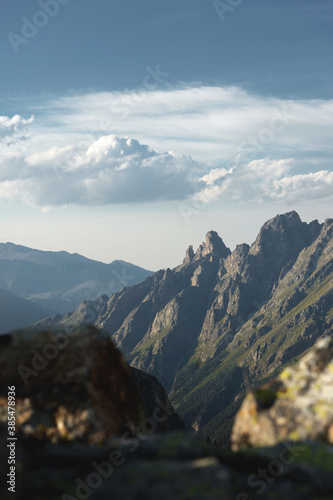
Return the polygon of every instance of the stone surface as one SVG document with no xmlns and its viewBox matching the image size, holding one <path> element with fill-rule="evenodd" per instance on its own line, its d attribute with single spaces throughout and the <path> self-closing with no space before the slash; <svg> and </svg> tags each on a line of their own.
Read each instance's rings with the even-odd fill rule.
<svg viewBox="0 0 333 500">
<path fill-rule="evenodd" d="M 211 260 L 213 256 L 217 256 L 220 258 L 226 258 L 231 253 L 229 249 L 225 245 L 223 241 L 215 231 L 209 231 L 206 235 L 205 239 L 205 243 L 202 243 L 193 257 L 196 261 L 197 260 L 203 257 L 209 256 Z"/>
<path fill-rule="evenodd" d="M 333 336 L 320 339 L 313 348 L 295 365 L 285 368 L 278 377 L 255 391 L 248 394 L 236 416 L 231 439 L 233 449 L 237 450 L 249 446 L 271 446 L 282 441 L 292 441 L 319 440 L 333 445 Z"/>
<path fill-rule="evenodd" d="M 193 259 L 195 254 L 194 253 L 193 247 L 191 244 L 186 251 L 186 254 L 184 259 L 183 262 L 184 263 L 186 264 L 191 262 Z"/>
<path fill-rule="evenodd" d="M 143 422 L 154 432 L 163 432 L 170 429 L 181 429 L 184 425 L 171 406 L 162 387 L 156 379 L 135 369 L 135 375 L 113 343 L 108 333 L 87 325 L 70 330 L 55 329 L 51 331 L 42 331 L 22 330 L 0 337 L 0 422 L 5 423 L 7 418 L 6 408 L 7 386 L 15 386 L 17 435 L 29 435 L 54 442 L 69 441 L 77 441 L 83 443 L 100 443 L 113 436 L 127 431 L 135 435 Z"/>
</svg>

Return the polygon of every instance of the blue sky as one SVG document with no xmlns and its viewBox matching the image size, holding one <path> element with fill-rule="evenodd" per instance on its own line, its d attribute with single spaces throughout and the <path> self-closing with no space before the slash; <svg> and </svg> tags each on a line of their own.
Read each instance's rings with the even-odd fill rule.
<svg viewBox="0 0 333 500">
<path fill-rule="evenodd" d="M 305 220 L 320 219 L 331 216 L 333 179 L 332 166 L 333 141 L 332 38 L 333 5 L 331 0 L 228 0 L 224 1 L 196 0 L 94 0 L 13 0 L 1 8 L 0 80 L 0 239 L 43 249 L 73 251 L 107 262 L 119 258 L 153 269 L 178 265 L 188 244 L 199 245 L 208 229 L 216 229 L 231 248 L 243 241 L 251 242 L 264 221 L 278 213 L 296 209 Z"/>
<path fill-rule="evenodd" d="M 223 23 L 216 12 L 223 16 L 223 5 L 229 3 L 206 0 L 140 0 L 71 0 L 60 6 L 57 15 L 31 39 L 28 45 L 20 44 L 18 57 L 13 57 L 13 48 L 5 36 L 9 31 L 20 35 L 23 25 L 22 16 L 31 21 L 40 8 L 37 1 L 13 0 L 2 7 L 0 24 L 2 36 L 1 58 L 6 69 L 2 76 L 1 87 L 3 92 L 66 92 L 70 90 L 120 90 L 140 85 L 145 66 L 159 63 L 164 70 L 170 72 L 169 83 L 202 81 L 241 85 L 255 92 L 264 92 L 286 97 L 330 97 L 332 90 L 332 34 L 333 8 L 331 0 L 230 0 L 230 4 L 240 4 L 225 11 Z"/>
</svg>

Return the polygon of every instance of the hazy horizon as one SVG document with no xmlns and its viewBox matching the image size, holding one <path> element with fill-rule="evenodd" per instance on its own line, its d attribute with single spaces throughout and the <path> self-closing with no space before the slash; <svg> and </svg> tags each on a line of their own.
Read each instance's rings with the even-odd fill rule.
<svg viewBox="0 0 333 500">
<path fill-rule="evenodd" d="M 179 243 L 176 246 L 173 259 L 168 259 L 165 265 L 152 267 L 149 263 L 154 261 L 154 255 L 148 253 L 142 263 L 132 260 L 136 258 L 135 253 L 133 255 L 133 259 L 131 259 L 131 255 L 127 250 L 123 252 L 130 257 L 127 259 L 115 257 L 108 261 L 107 254 L 107 250 L 103 249 L 101 254 L 103 258 L 98 258 L 99 252 L 93 250 L 90 254 L 85 254 L 72 249 L 70 251 L 66 248 L 54 248 L 47 245 L 42 248 L 11 241 L 1 241 L 0 243 L 12 243 L 16 245 L 20 245 L 31 248 L 35 250 L 50 251 L 58 252 L 63 251 L 73 254 L 77 253 L 87 258 L 109 264 L 115 260 L 122 260 L 154 272 L 160 269 L 173 268 L 181 264 L 188 246 L 193 245 L 194 251 L 196 251 L 201 243 L 202 243 L 207 232 L 212 230 L 217 232 L 227 246 L 232 252 L 236 247 L 236 245 L 244 243 L 251 245 L 254 241 L 261 227 L 268 219 L 267 218 L 256 230 L 254 227 L 250 229 L 243 226 L 240 230 L 235 232 L 235 228 L 231 227 L 228 227 L 231 245 L 224 235 L 212 227 L 204 233 L 201 239 L 197 238 L 195 242 L 188 242 L 182 249 Z M 251 239 L 235 241 L 235 235 L 240 233 L 242 228 L 249 236 Z M 302 221 L 308 223 L 316 219 L 309 217 L 305 219 L 299 214 Z M 323 223 L 328 217 L 324 217 L 323 219 L 319 219 L 319 223 Z M 251 235 L 252 230 L 256 234 Z M 164 255 L 162 251 L 160 255 Z"/>
</svg>

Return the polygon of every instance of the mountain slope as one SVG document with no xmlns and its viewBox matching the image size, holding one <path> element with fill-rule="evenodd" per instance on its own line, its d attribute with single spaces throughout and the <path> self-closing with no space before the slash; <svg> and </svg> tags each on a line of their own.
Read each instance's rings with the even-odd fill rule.
<svg viewBox="0 0 333 500">
<path fill-rule="evenodd" d="M 171 395 L 185 420 L 209 433 L 215 434 L 217 429 L 221 429 L 233 415 L 247 389 L 272 375 L 286 363 L 295 359 L 314 343 L 317 338 L 329 332 L 333 322 L 333 220 L 327 220 L 313 243 L 301 251 L 293 264 L 289 263 L 281 272 L 264 303 L 260 303 L 254 294 L 252 304 L 256 308 L 247 316 L 237 316 L 238 327 L 230 329 L 215 339 L 206 335 L 204 341 L 198 347 L 190 363 L 177 375 Z M 280 251 L 280 246 L 274 248 Z"/>
<path fill-rule="evenodd" d="M 214 231 L 208 233 L 204 242 L 195 254 L 191 246 L 187 251 L 183 264 L 173 270 L 159 271 L 140 284 L 95 301 L 87 301 L 74 312 L 61 320 L 64 325 L 75 324 L 86 321 L 108 329 L 119 347 L 133 366 L 157 376 L 168 391 L 178 411 L 188 424 L 213 436 L 221 437 L 248 387 L 270 376 L 285 363 L 291 361 L 301 354 L 332 326 L 333 240 L 333 219 L 327 219 L 324 225 L 314 221 L 309 224 L 302 222 L 295 211 L 273 218 L 264 225 L 252 246 L 241 244 L 231 253 Z"/>
<path fill-rule="evenodd" d="M 116 260 L 110 264 L 106 264 L 88 259 L 78 254 L 70 254 L 66 252 L 54 252 L 42 251 L 8 243 L 0 243 L 0 287 L 21 297 L 63 314 L 75 309 L 83 300 L 97 297 L 105 293 L 112 293 L 126 286 L 130 286 L 143 280 L 152 273 L 139 267 L 120 260 Z"/>
<path fill-rule="evenodd" d="M 212 288 L 215 284 L 220 257 L 227 257 L 230 253 L 216 233 L 212 232 L 207 234 L 205 244 L 200 248 L 191 262 L 186 262 L 175 270 L 161 270 L 149 277 L 143 282 L 128 289 L 120 290 L 109 298 L 101 297 L 96 301 L 86 301 L 74 313 L 68 314 L 61 323 L 78 325 L 82 322 L 89 322 L 99 325 L 103 325 L 114 335 L 114 339 L 118 346 L 132 362 L 133 366 L 155 374 L 166 388 L 170 389 L 173 378 L 179 367 L 187 362 L 195 348 L 195 330 L 199 334 L 204 319 Z M 186 351 L 181 347 L 186 344 Z"/>
<path fill-rule="evenodd" d="M 52 311 L 46 309 L 30 301 L 18 297 L 5 290 L 0 290 L 0 334 L 3 333 L 30 325 L 52 314 Z"/>
</svg>

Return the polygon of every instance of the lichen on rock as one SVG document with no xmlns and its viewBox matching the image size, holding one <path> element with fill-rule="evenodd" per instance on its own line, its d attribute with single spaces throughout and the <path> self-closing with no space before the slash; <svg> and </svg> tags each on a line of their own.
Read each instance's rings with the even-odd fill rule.
<svg viewBox="0 0 333 500">
<path fill-rule="evenodd" d="M 293 366 L 286 367 L 276 378 L 259 389 L 248 394 L 236 417 L 232 434 L 232 448 L 236 450 L 249 446 L 271 446 L 283 441 L 319 440 L 333 445 L 333 337 L 328 336 L 319 340 L 313 348 Z"/>
</svg>

